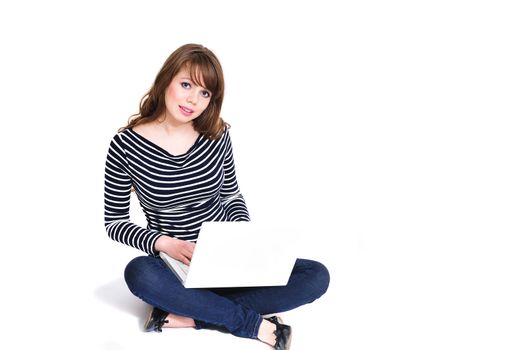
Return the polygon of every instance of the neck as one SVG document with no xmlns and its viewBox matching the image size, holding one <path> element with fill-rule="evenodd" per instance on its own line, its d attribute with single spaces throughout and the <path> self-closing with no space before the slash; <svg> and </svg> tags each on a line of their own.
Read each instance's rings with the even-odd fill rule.
<svg viewBox="0 0 527 350">
<path fill-rule="evenodd" d="M 158 121 L 160 127 L 167 135 L 171 135 L 184 133 L 191 132 L 195 132 L 195 130 L 192 121 L 191 121 L 184 123 L 179 122 L 171 120 L 169 120 L 166 117 Z"/>
</svg>

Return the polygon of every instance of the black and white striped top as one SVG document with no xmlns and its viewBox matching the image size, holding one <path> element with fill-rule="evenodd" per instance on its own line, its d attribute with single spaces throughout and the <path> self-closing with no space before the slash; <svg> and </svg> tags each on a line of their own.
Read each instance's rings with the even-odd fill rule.
<svg viewBox="0 0 527 350">
<path fill-rule="evenodd" d="M 239 190 L 236 178 L 230 137 L 227 127 L 219 140 L 210 140 L 201 135 L 187 152 L 181 155 L 173 155 L 129 128 L 117 134 L 111 140 L 106 162 L 105 177 L 105 227 L 110 238 L 143 251 L 151 255 L 155 255 L 154 244 L 157 238 L 164 234 L 184 240 L 196 241 L 203 221 L 249 221 L 249 214 L 243 197 Z M 146 229 L 130 222 L 129 215 L 131 189 L 133 185 L 148 223 Z"/>
</svg>

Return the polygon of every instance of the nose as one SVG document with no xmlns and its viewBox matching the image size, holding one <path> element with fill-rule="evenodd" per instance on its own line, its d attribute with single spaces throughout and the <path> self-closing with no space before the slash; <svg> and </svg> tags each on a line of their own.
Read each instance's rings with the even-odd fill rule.
<svg viewBox="0 0 527 350">
<path fill-rule="evenodd" d="M 187 98 L 187 102 L 188 102 L 195 105 L 197 103 L 199 96 L 199 90 L 197 89 L 191 89 L 193 90 L 189 91 Z"/>
</svg>

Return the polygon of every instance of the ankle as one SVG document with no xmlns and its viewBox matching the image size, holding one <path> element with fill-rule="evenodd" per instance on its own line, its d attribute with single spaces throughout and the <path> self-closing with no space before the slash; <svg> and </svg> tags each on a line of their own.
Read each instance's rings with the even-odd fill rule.
<svg viewBox="0 0 527 350">
<path fill-rule="evenodd" d="M 276 342 L 276 337 L 274 332 L 276 331 L 276 325 L 265 319 L 263 319 L 259 328 L 258 334 L 257 337 L 260 341 L 264 342 L 272 346 L 274 346 Z"/>
<path fill-rule="evenodd" d="M 169 314 L 166 318 L 167 321 L 168 319 L 168 323 L 164 325 L 164 327 L 169 328 L 195 328 L 196 326 L 194 320 L 191 318 L 186 317 L 172 314 Z"/>
</svg>

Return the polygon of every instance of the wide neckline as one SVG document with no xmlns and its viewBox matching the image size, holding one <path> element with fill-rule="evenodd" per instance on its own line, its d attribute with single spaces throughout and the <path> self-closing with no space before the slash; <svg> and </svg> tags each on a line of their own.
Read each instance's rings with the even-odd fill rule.
<svg viewBox="0 0 527 350">
<path fill-rule="evenodd" d="M 179 158 L 184 157 L 191 153 L 196 147 L 201 139 L 202 139 L 203 135 L 204 134 L 200 133 L 199 134 L 195 141 L 189 149 L 185 152 L 184 153 L 175 155 L 170 152 L 144 136 L 140 134 L 131 128 L 130 128 L 126 130 L 128 130 L 139 138 L 158 150 L 162 152 L 166 155 L 173 158 Z"/>
</svg>

